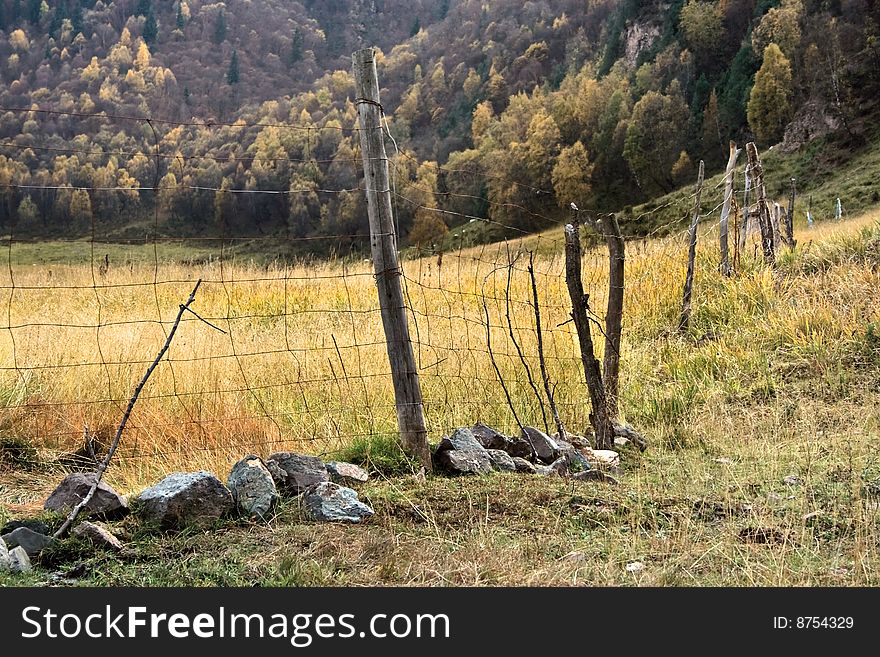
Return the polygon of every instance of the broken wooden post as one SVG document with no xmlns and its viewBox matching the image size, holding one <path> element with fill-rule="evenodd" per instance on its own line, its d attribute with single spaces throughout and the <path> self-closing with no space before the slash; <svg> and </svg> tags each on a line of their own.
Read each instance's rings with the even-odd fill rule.
<svg viewBox="0 0 880 657">
<path fill-rule="evenodd" d="M 730 276 L 732 272 L 729 260 L 728 229 L 730 212 L 733 199 L 734 185 L 734 173 L 737 159 L 741 151 L 732 140 L 729 144 L 729 159 L 727 165 L 725 176 L 725 190 L 720 222 L 720 245 L 721 259 L 720 270 L 723 276 Z"/>
<path fill-rule="evenodd" d="M 695 265 L 697 238 L 697 229 L 700 213 L 701 197 L 704 180 L 704 163 L 701 159 L 699 166 L 698 179 L 695 192 L 694 208 L 689 233 L 689 246 L 686 279 L 684 287 L 682 309 L 678 327 L 678 332 L 685 332 L 688 328 L 691 312 L 691 302 Z"/>
<path fill-rule="evenodd" d="M 605 343 L 603 363 L 603 379 L 609 417 L 613 419 L 618 418 L 620 354 L 625 280 L 625 245 L 616 216 L 612 213 L 600 220 L 607 244 L 609 255 L 609 281 L 608 298 L 605 323 Z"/>
<path fill-rule="evenodd" d="M 776 239 L 774 235 L 770 210 L 766 198 L 766 193 L 764 181 L 764 172 L 758 154 L 755 142 L 749 142 L 746 147 L 749 164 L 753 176 L 757 205 L 756 212 L 760 228 L 763 253 L 765 263 L 771 265 L 775 263 L 775 245 Z"/>
<path fill-rule="evenodd" d="M 745 177 L 743 198 L 742 215 L 742 222 L 740 226 L 738 240 L 738 246 L 740 254 L 744 253 L 746 249 L 751 212 L 750 211 L 750 204 L 751 182 L 750 169 L 747 162 L 744 171 L 744 177 Z"/>
<path fill-rule="evenodd" d="M 595 434 L 595 443 L 597 449 L 609 449 L 613 448 L 614 430 L 608 411 L 599 361 L 595 356 L 588 315 L 589 297 L 584 292 L 581 274 L 581 249 L 579 223 L 565 225 L 565 258 L 566 282 L 572 305 L 571 315 L 576 328 L 585 376 L 592 407 L 590 418 Z"/>
<path fill-rule="evenodd" d="M 390 362 L 397 417 L 402 448 L 430 472 L 432 467 L 418 373 L 410 337 L 402 290 L 389 178 L 388 164 L 381 121 L 383 111 L 379 99 L 379 88 L 374 49 L 369 48 L 356 51 L 352 56 L 360 137 L 371 239 L 371 251 L 388 356 Z"/>
</svg>

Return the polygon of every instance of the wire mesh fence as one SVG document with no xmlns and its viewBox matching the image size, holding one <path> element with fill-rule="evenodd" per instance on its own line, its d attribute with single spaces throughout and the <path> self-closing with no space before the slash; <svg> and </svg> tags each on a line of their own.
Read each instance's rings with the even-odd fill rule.
<svg viewBox="0 0 880 657">
<path fill-rule="evenodd" d="M 108 443 L 134 387 L 164 341 L 176 313 L 197 279 L 204 281 L 167 354 L 141 394 L 116 459 L 134 471 L 204 466 L 284 449 L 326 454 L 359 440 L 397 433 L 395 406 L 364 217 L 360 217 L 363 180 L 356 138 L 342 157 L 321 145 L 326 135 L 354 135 L 357 129 L 326 125 L 184 123 L 148 118 L 23 109 L 30 121 L 65 121 L 70 140 L 40 139 L 39 130 L 0 142 L 0 153 L 21 164 L 0 185 L 3 254 L 0 269 L 0 433 L 25 438 L 61 464 L 83 449 L 85 434 Z M 435 167 L 447 180 L 446 193 L 425 189 L 415 174 L 411 156 L 393 144 L 390 159 L 395 209 L 401 214 L 435 213 L 451 231 L 443 245 L 404 250 L 402 281 L 431 440 L 453 427 L 482 422 L 513 433 L 518 421 L 554 432 L 539 366 L 534 290 L 537 295 L 548 381 L 565 428 L 578 434 L 588 430 L 590 409 L 565 285 L 562 226 L 537 235 L 495 219 L 492 198 L 447 190 L 477 188 L 474 171 Z M 623 388 L 633 396 L 645 382 L 627 381 L 627 360 L 652 356 L 633 352 L 631 336 L 668 332 L 675 327 L 686 263 L 686 221 L 692 200 L 682 196 L 674 209 L 679 220 L 628 240 L 622 354 Z M 608 254 L 595 235 L 584 255 L 585 285 L 601 348 L 608 280 Z M 696 306 L 701 278 L 717 277 L 717 247 L 709 243 L 723 199 L 722 186 L 704 191 Z M 220 146 L 217 152 L 187 154 L 187 135 L 218 134 L 218 145 L 250 131 L 274 134 L 279 146 L 256 154 Z M 100 148 L 76 137 L 91 130 L 112 130 L 133 122 L 141 126 L 151 148 Z M 473 222 L 508 230 L 508 241 L 472 246 L 464 235 Z M 310 228 L 302 220 L 322 207 L 349 214 Z M 202 167 L 208 162 L 246 182 L 239 189 Z M 456 196 L 479 201 L 480 215 L 456 210 Z M 320 174 L 304 180 L 301 167 L 327 173 L 342 186 L 322 186 Z M 507 204 L 505 216 L 521 211 L 526 225 L 535 210 Z M 572 219 L 602 217 L 587 210 L 572 211 Z M 128 178 L 136 166 L 146 184 Z M 31 173 L 35 162 L 51 176 Z M 508 402 L 498 376 L 511 393 Z"/>
</svg>

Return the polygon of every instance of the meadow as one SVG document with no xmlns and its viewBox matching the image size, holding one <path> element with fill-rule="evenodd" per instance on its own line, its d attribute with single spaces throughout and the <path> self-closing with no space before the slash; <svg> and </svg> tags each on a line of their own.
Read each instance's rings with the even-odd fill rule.
<svg viewBox="0 0 880 657">
<path fill-rule="evenodd" d="M 693 317 L 687 334 L 676 333 L 686 249 L 683 235 L 629 242 L 621 373 L 621 413 L 651 441 L 647 452 L 623 451 L 619 487 L 502 474 L 479 480 L 414 477 L 393 453 L 395 414 L 370 263 L 345 261 L 297 265 L 186 258 L 182 252 L 112 252 L 106 272 L 90 247 L 86 264 L 51 256 L 35 266 L 24 245 L 13 244 L 0 274 L 5 316 L 0 334 L 0 440 L 32 451 L 5 449 L 0 474 L 0 516 L 39 503 L 69 465 L 86 429 L 104 442 L 115 431 L 123 407 L 197 279 L 203 284 L 164 361 L 150 378 L 106 478 L 124 492 L 134 492 L 175 470 L 211 469 L 222 477 L 240 456 L 286 449 L 365 460 L 376 475 L 361 491 L 378 515 L 362 528 L 306 523 L 296 502 L 284 504 L 268 527 L 230 521 L 218 535 L 191 533 L 145 537 L 130 520 L 118 529 L 133 546 L 126 560 L 63 549 L 50 559 L 59 569 L 85 559 L 85 584 L 402 584 L 877 585 L 880 460 L 877 455 L 880 352 L 879 213 L 871 211 L 855 218 L 797 228 L 798 247 L 769 269 L 745 253 L 733 278 L 719 275 L 715 228 L 701 228 Z M 545 413 L 531 385 L 518 346 L 540 390 L 527 251 L 534 251 L 545 351 L 562 421 L 574 434 L 587 431 L 589 409 L 564 280 L 560 230 L 523 240 L 404 261 L 404 282 L 432 443 L 452 428 L 480 421 L 514 434 L 517 420 L 543 428 Z M 607 255 L 598 247 L 585 253 L 584 275 L 592 309 L 601 321 L 607 282 Z M 511 410 L 495 373 L 487 342 L 487 313 L 492 352 L 513 401 Z M 625 566 L 637 560 L 646 567 L 633 573 Z"/>
</svg>

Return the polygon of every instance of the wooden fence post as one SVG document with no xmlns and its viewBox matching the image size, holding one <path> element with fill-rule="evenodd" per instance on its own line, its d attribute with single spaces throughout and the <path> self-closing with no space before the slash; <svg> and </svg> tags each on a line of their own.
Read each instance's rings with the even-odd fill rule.
<svg viewBox="0 0 880 657">
<path fill-rule="evenodd" d="M 683 302 L 678 328 L 679 333 L 687 330 L 691 313 L 691 301 L 694 275 L 697 239 L 697 228 L 700 214 L 701 198 L 704 180 L 704 163 L 701 159 L 699 166 L 698 180 L 695 191 L 695 198 L 693 214 L 689 232 L 689 248 L 686 278 L 683 293 Z"/>
<path fill-rule="evenodd" d="M 734 185 L 734 173 L 737 159 L 741 151 L 732 140 L 729 145 L 729 159 L 727 165 L 725 176 L 725 187 L 723 205 L 721 213 L 720 228 L 721 272 L 723 276 L 731 276 L 732 270 L 729 261 L 728 228 L 730 212 L 733 199 Z"/>
<path fill-rule="evenodd" d="M 795 249 L 797 243 L 794 237 L 793 231 L 794 211 L 796 192 L 796 179 L 792 177 L 790 180 L 790 191 L 789 200 L 786 218 L 786 229 L 788 246 L 792 249 Z"/>
<path fill-rule="evenodd" d="M 592 407 L 591 420 L 595 433 L 595 442 L 598 449 L 613 449 L 614 429 L 608 410 L 599 362 L 595 356 L 588 315 L 588 307 L 589 297 L 584 292 L 581 269 L 580 225 L 575 223 L 565 225 L 565 259 L 566 281 L 572 305 L 572 316 L 578 337 L 581 356 Z"/>
<path fill-rule="evenodd" d="M 394 390 L 397 416 L 402 446 L 407 453 L 419 461 L 429 472 L 432 468 L 419 378 L 411 342 L 401 284 L 401 271 L 399 265 L 387 159 L 381 122 L 382 110 L 379 100 L 379 88 L 374 49 L 368 48 L 355 52 L 352 57 L 360 135 L 371 239 L 371 251 Z"/>
<path fill-rule="evenodd" d="M 744 170 L 744 178 L 745 176 L 742 212 L 743 216 L 738 238 L 740 243 L 738 244 L 740 255 L 745 252 L 748 239 L 748 235 L 750 219 L 750 203 L 751 183 L 750 168 L 747 163 Z"/>
<path fill-rule="evenodd" d="M 771 265 L 775 263 L 775 245 L 776 239 L 774 235 L 770 210 L 766 198 L 763 168 L 758 155 L 757 148 L 755 142 L 749 142 L 746 147 L 750 168 L 753 174 L 757 203 L 757 214 L 761 232 L 763 253 L 765 263 Z"/>
<path fill-rule="evenodd" d="M 605 333 L 606 338 L 603 361 L 603 378 L 608 414 L 612 421 L 619 416 L 619 373 L 625 279 L 625 245 L 616 216 L 612 214 L 600 220 L 606 239 L 609 255 L 609 283 Z"/>
</svg>

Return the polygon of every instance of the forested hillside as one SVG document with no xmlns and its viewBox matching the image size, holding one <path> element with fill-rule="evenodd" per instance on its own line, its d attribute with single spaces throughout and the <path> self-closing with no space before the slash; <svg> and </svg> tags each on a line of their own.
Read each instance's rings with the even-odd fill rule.
<svg viewBox="0 0 880 657">
<path fill-rule="evenodd" d="M 169 235 L 282 235 L 296 237 L 364 234 L 367 220 L 362 193 L 349 55 L 357 48 L 374 45 L 381 50 L 379 74 L 391 134 L 399 228 L 409 243 L 439 243 L 448 230 L 475 217 L 492 219 L 498 236 L 505 230 L 537 230 L 566 215 L 571 201 L 583 208 L 618 211 L 691 181 L 699 158 L 716 170 L 726 156 L 728 139 L 756 139 L 761 146 L 793 150 L 817 139 L 850 153 L 871 146 L 880 80 L 880 6 L 868 0 L 745 0 L 646 2 L 627 0 L 571 0 L 527 2 L 352 0 L 346 2 L 97 0 L 0 0 L 0 230 L 21 236 L 74 235 L 96 230 L 120 238 L 144 235 L 145 228 Z M 272 195 L 224 193 L 237 190 L 269 190 Z M 153 117 L 151 123 L 119 117 Z"/>
</svg>

